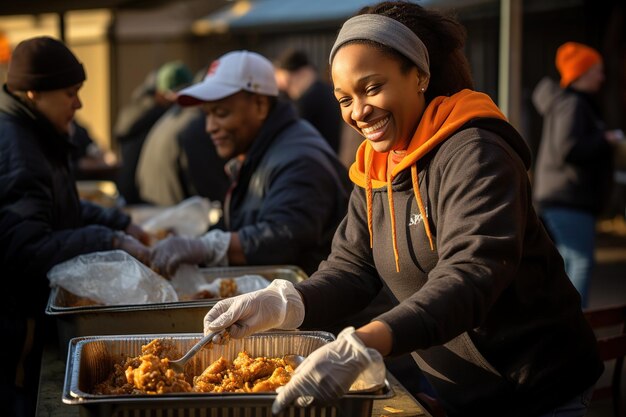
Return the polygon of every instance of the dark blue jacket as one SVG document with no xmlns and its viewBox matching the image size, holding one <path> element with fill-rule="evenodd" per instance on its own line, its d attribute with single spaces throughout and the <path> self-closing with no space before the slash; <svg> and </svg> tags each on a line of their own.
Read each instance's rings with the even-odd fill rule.
<svg viewBox="0 0 626 417">
<path fill-rule="evenodd" d="M 252 265 L 267 264 L 290 264 L 299 266 L 308 273 L 315 271 L 320 262 L 330 253 L 331 241 L 337 226 L 346 214 L 348 198 L 351 187 L 346 170 L 328 144 L 308 122 L 298 119 L 295 110 L 291 104 L 279 101 L 271 112 L 253 143 L 239 171 L 235 186 L 227 200 L 225 211 L 225 230 L 237 231 L 248 263 Z"/>
<path fill-rule="evenodd" d="M 45 305 L 48 290 L 47 271 L 54 265 L 81 254 L 111 249 L 113 229 L 125 229 L 130 222 L 130 217 L 115 209 L 105 209 L 93 204 L 79 200 L 73 176 L 70 171 L 69 158 L 71 144 L 66 136 L 58 134 L 46 118 L 30 109 L 7 91 L 5 86 L 0 92 L 0 268 L 4 293 L 9 294 L 0 305 L 0 312 L 15 314 L 38 314 Z"/>
</svg>

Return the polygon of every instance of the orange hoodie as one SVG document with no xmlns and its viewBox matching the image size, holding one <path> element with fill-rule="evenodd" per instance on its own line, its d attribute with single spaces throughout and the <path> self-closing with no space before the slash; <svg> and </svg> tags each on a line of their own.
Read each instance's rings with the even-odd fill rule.
<svg viewBox="0 0 626 417">
<path fill-rule="evenodd" d="M 465 89 L 449 97 L 441 96 L 432 100 L 425 110 L 403 158 L 399 163 L 388 172 L 388 153 L 380 153 L 375 151 L 367 140 L 362 143 L 357 151 L 356 158 L 349 171 L 350 177 L 353 182 L 366 190 L 368 228 L 370 236 L 370 247 L 373 247 L 372 204 L 372 189 L 386 187 L 390 211 L 393 248 L 397 271 L 399 272 L 399 259 L 396 234 L 396 223 L 392 189 L 393 180 L 402 171 L 410 167 L 414 193 L 422 219 L 427 218 L 424 206 L 419 192 L 416 162 L 438 145 L 447 139 L 466 123 L 477 118 L 493 118 L 507 120 L 491 99 L 485 94 Z M 423 222 L 432 249 L 434 250 L 434 244 L 428 220 Z"/>
</svg>

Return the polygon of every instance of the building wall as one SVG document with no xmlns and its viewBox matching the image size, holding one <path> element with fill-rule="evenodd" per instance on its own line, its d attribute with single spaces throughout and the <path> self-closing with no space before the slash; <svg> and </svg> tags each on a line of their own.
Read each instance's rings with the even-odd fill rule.
<svg viewBox="0 0 626 417">
<path fill-rule="evenodd" d="M 94 140 L 104 149 L 110 149 L 111 145 L 109 124 L 110 120 L 110 89 L 111 83 L 109 71 L 109 46 L 106 39 L 97 39 L 88 43 L 68 44 L 83 64 L 87 75 L 87 79 L 79 93 L 83 106 L 78 112 L 76 118 L 82 125 L 86 127 Z"/>
<path fill-rule="evenodd" d="M 103 148 L 110 149 L 111 144 L 110 135 L 110 93 L 111 83 L 109 73 L 109 46 L 106 36 L 106 31 L 110 17 L 110 12 L 106 10 L 93 10 L 87 11 L 68 12 L 65 16 L 65 25 L 67 29 L 65 42 L 83 64 L 87 74 L 87 79 L 79 93 L 83 106 L 77 113 L 77 120 L 87 128 L 95 141 Z M 61 39 L 59 15 L 53 14 L 44 14 L 36 16 L 26 15 L 4 17 L 0 18 L 0 27 L 8 36 L 12 49 L 21 41 L 36 36 L 48 36 Z"/>
<path fill-rule="evenodd" d="M 327 57 L 339 27 L 331 27 L 326 23 L 316 28 L 293 28 L 279 32 L 252 30 L 242 33 L 225 33 L 194 37 L 188 34 L 193 22 L 213 9 L 220 7 L 220 3 L 200 0 L 186 0 L 158 10 L 118 11 L 116 15 L 109 11 L 70 12 L 66 13 L 67 42 L 87 67 L 88 79 L 81 93 L 85 105 L 77 116 L 90 130 L 95 139 L 106 148 L 111 147 L 111 131 L 120 108 L 129 101 L 133 89 L 142 82 L 147 73 L 169 60 L 181 59 L 195 72 L 223 53 L 236 49 L 249 49 L 259 52 L 272 59 L 287 47 L 303 48 L 308 52 L 323 78 L 329 79 Z M 626 77 L 626 49 L 624 39 L 624 6 L 616 0 L 608 0 L 602 8 L 590 0 L 524 0 L 522 67 L 522 133 L 534 150 L 537 146 L 542 122 L 529 101 L 532 90 L 543 75 L 557 76 L 552 62 L 556 47 L 567 40 L 576 40 L 598 47 L 607 59 L 607 84 L 601 101 L 611 127 L 625 129 Z M 458 11 L 457 15 L 468 30 L 467 55 L 474 75 L 476 88 L 497 100 L 499 19 L 497 8 L 492 5 L 474 10 Z M 0 29 L 7 33 L 12 45 L 28 37 L 45 34 L 60 38 L 58 16 L 53 14 L 44 15 L 0 17 Z"/>
<path fill-rule="evenodd" d="M 112 54 L 112 67 L 111 72 L 116 81 L 112 85 L 111 93 L 114 98 L 113 125 L 117 117 L 117 113 L 123 106 L 129 102 L 134 89 L 143 83 L 147 75 L 169 61 L 180 60 L 188 65 L 190 69 L 195 70 L 195 54 L 192 46 L 188 40 L 179 38 L 180 39 L 136 40 L 119 40 L 114 44 Z"/>
</svg>

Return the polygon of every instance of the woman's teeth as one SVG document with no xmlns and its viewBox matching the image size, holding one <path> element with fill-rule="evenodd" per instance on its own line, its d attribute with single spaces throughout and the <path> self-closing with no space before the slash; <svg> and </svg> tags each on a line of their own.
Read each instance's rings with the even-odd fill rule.
<svg viewBox="0 0 626 417">
<path fill-rule="evenodd" d="M 362 131 L 365 135 L 367 135 L 371 134 L 377 130 L 381 128 L 388 122 L 389 118 L 388 117 L 383 119 L 371 126 L 366 128 L 363 128 Z"/>
</svg>

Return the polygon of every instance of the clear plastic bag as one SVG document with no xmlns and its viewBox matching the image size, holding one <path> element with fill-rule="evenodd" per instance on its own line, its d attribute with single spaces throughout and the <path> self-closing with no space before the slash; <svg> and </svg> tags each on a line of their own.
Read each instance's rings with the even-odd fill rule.
<svg viewBox="0 0 626 417">
<path fill-rule="evenodd" d="M 48 277 L 51 286 L 58 286 L 80 297 L 84 297 L 105 305 L 143 304 L 178 301 L 178 296 L 171 283 L 122 250 L 114 250 L 80 255 L 57 265 L 48 272 Z"/>
<path fill-rule="evenodd" d="M 165 230 L 170 231 L 177 235 L 181 236 L 196 237 L 204 234 L 212 223 L 211 218 L 212 211 L 214 208 L 208 199 L 197 196 L 189 198 L 174 206 L 164 210 L 160 213 L 150 218 L 141 224 L 142 228 L 148 233 L 157 234 Z"/>
</svg>

